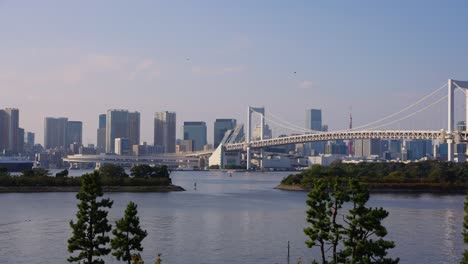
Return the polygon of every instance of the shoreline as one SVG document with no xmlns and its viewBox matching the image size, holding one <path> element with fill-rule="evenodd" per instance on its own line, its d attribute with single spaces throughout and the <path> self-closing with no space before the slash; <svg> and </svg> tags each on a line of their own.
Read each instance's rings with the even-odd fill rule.
<svg viewBox="0 0 468 264">
<path fill-rule="evenodd" d="M 468 188 L 463 186 L 436 185 L 430 186 L 426 185 L 428 184 L 415 185 L 394 184 L 385 185 L 381 186 L 375 186 L 368 184 L 369 191 L 372 193 L 422 193 L 445 194 L 467 194 Z M 312 190 L 311 188 L 307 188 L 299 185 L 292 185 L 280 184 L 273 188 L 284 191 L 307 192 Z"/>
<path fill-rule="evenodd" d="M 0 193 L 32 193 L 55 192 L 78 192 L 81 187 L 79 186 L 30 186 L 6 187 L 0 186 Z M 112 192 L 174 192 L 185 191 L 185 189 L 179 186 L 173 185 L 168 186 L 103 186 L 103 193 Z"/>
</svg>

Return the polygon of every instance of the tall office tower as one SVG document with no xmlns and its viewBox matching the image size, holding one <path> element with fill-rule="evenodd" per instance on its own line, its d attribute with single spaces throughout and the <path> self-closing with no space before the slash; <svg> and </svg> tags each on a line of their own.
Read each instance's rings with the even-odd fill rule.
<svg viewBox="0 0 468 264">
<path fill-rule="evenodd" d="M 207 143 L 207 130 L 206 123 L 204 122 L 184 122 L 183 129 L 184 140 L 192 140 L 192 144 L 193 144 L 192 150 L 186 150 L 189 151 L 199 151 L 203 150 L 204 145 L 208 144 Z"/>
<path fill-rule="evenodd" d="M 83 125 L 81 121 L 68 121 L 67 124 L 66 144 L 67 147 L 71 144 L 77 143 L 78 145 L 82 145 L 82 135 Z"/>
<path fill-rule="evenodd" d="M 23 128 L 18 128 L 17 145 L 17 152 L 19 153 L 23 153 L 25 148 L 24 147 L 25 143 L 24 138 L 25 140 L 25 132 Z"/>
<path fill-rule="evenodd" d="M 360 157 L 380 156 L 381 153 L 380 148 L 380 139 L 358 139 L 354 141 L 355 151 L 355 156 Z"/>
<path fill-rule="evenodd" d="M 8 125 L 8 150 L 16 153 L 17 152 L 19 151 L 18 147 L 18 143 L 19 139 L 18 140 L 19 132 L 19 110 L 15 108 L 6 108 L 5 111 L 7 115 Z"/>
<path fill-rule="evenodd" d="M 35 145 L 35 133 L 29 132 L 27 132 L 25 136 L 25 143 L 30 146 L 31 146 L 31 147 Z"/>
<path fill-rule="evenodd" d="M 8 127 L 7 123 L 6 114 L 4 110 L 0 109 L 0 152 L 2 152 L 7 149 L 8 133 Z"/>
<path fill-rule="evenodd" d="M 131 146 L 129 140 L 126 138 L 116 138 L 115 141 L 115 154 L 120 155 L 130 155 L 131 153 Z"/>
<path fill-rule="evenodd" d="M 138 145 L 140 140 L 140 112 L 130 112 L 127 110 L 116 110 L 112 109 L 107 111 L 106 120 L 106 152 L 111 153 L 115 153 L 115 138 L 128 138 L 130 146 L 134 145 Z"/>
<path fill-rule="evenodd" d="M 228 130 L 234 129 L 236 126 L 236 119 L 216 119 L 214 125 L 214 141 L 213 141 L 215 150 L 218 147 L 226 132 Z"/>
<path fill-rule="evenodd" d="M 0 151 L 7 151 L 16 153 L 18 152 L 19 120 L 19 110 L 15 108 L 7 108 L 0 111 Z"/>
<path fill-rule="evenodd" d="M 165 153 L 175 153 L 176 147 L 175 148 L 176 142 L 176 112 L 170 112 L 166 111 L 164 112 L 156 112 L 154 119 L 154 145 L 156 146 L 158 145 L 163 147 Z"/>
<path fill-rule="evenodd" d="M 309 109 L 307 110 L 306 111 L 306 129 L 308 129 L 318 131 L 323 131 L 322 120 L 322 113 L 320 109 Z M 311 151 L 312 151 L 316 153 L 325 153 L 325 148 L 326 142 L 313 142 L 306 145 L 310 152 Z M 309 133 L 313 133 L 315 132 L 311 132 Z"/>
<path fill-rule="evenodd" d="M 100 114 L 99 117 L 99 124 L 98 128 L 106 128 L 106 114 Z"/>
<path fill-rule="evenodd" d="M 66 142 L 67 126 L 68 118 L 60 117 L 61 118 L 46 117 L 44 121 L 44 147 L 45 149 L 65 147 L 66 146 Z"/>
<path fill-rule="evenodd" d="M 97 131 L 97 141 L 96 148 L 98 152 L 99 153 L 104 152 L 106 147 L 106 114 L 100 114 L 99 117 L 99 125 Z"/>
<path fill-rule="evenodd" d="M 128 129 L 129 129 L 128 133 L 128 137 L 130 145 L 131 146 L 140 144 L 140 113 L 138 112 L 129 112 L 128 115 Z"/>
</svg>

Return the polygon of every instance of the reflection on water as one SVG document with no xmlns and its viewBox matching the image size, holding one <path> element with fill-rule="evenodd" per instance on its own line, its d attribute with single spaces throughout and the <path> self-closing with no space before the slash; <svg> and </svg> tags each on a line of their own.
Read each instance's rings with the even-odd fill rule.
<svg viewBox="0 0 468 264">
<path fill-rule="evenodd" d="M 106 195 L 115 202 L 109 214 L 111 222 L 121 217 L 128 201 L 137 202 L 142 226 L 149 232 L 143 244 L 145 249 L 143 256 L 147 263 L 153 263 L 157 253 L 163 253 L 163 263 L 286 263 L 287 241 L 291 242 L 291 263 L 299 256 L 304 263 L 310 263 L 314 256 L 313 251 L 305 246 L 303 229 L 306 225 L 305 216 L 307 195 L 303 192 L 288 192 L 271 189 L 288 173 L 235 173 L 231 176 L 221 172 L 173 172 L 173 182 L 185 188 L 187 192 L 167 193 L 111 193 Z M 391 213 L 384 222 L 389 232 L 388 238 L 396 241 L 396 248 L 390 251 L 391 255 L 401 257 L 401 263 L 457 263 L 463 252 L 462 232 L 463 210 L 463 195 L 450 196 L 423 194 L 372 194 L 370 206 L 382 206 Z M 69 221 L 75 217 L 77 203 L 74 193 L 13 193 L 0 195 L 0 263 L 66 263 L 67 253 L 66 242 L 70 235 Z M 105 263 L 116 263 L 110 256 Z M 195 181 L 198 188 L 193 189 Z"/>
</svg>

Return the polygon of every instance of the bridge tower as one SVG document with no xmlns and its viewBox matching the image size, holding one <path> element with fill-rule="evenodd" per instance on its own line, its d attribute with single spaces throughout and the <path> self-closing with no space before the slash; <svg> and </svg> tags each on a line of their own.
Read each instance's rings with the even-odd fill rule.
<svg viewBox="0 0 468 264">
<path fill-rule="evenodd" d="M 447 139 L 448 149 L 448 161 L 454 161 L 454 135 L 453 137 L 454 129 L 454 92 L 456 88 L 464 89 L 466 104 L 465 115 L 466 113 L 465 120 L 465 130 L 468 131 L 468 81 L 461 81 L 450 79 L 448 81 L 448 120 L 447 135 L 450 135 Z"/>
<path fill-rule="evenodd" d="M 263 107 L 253 107 L 249 106 L 248 108 L 247 129 L 246 142 L 248 145 L 251 141 L 252 129 L 251 127 L 252 123 L 252 114 L 255 113 L 260 114 L 261 121 L 260 128 L 260 140 L 264 140 L 264 134 L 265 120 L 264 115 L 265 117 L 265 108 Z M 250 170 L 251 166 L 250 162 L 251 158 L 251 150 L 249 146 L 247 146 L 246 153 L 246 166 L 247 170 Z M 261 150 L 262 154 L 263 154 L 263 150 Z M 262 156 L 263 159 L 263 155 L 260 156 Z"/>
</svg>

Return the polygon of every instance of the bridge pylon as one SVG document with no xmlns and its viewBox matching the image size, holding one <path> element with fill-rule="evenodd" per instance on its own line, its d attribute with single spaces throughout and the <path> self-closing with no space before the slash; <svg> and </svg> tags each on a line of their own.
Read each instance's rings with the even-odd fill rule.
<svg viewBox="0 0 468 264">
<path fill-rule="evenodd" d="M 260 131 L 260 140 L 264 140 L 265 114 L 265 108 L 263 107 L 253 107 L 249 106 L 248 108 L 247 129 L 246 144 L 247 142 L 246 155 L 246 169 L 249 170 L 251 169 L 251 163 L 250 165 L 251 155 L 251 150 L 249 146 L 249 144 L 251 141 L 251 134 L 252 130 L 251 126 L 252 120 L 252 114 L 255 113 L 260 114 L 261 118 Z M 263 153 L 263 150 L 261 150 L 261 153 Z M 262 156 L 261 154 L 262 158 L 263 160 L 263 154 Z"/>
<path fill-rule="evenodd" d="M 465 119 L 465 131 L 468 131 L 468 81 L 461 81 L 450 79 L 448 79 L 448 121 L 447 130 L 448 138 L 447 136 L 448 154 L 448 161 L 454 161 L 454 152 L 455 148 L 454 143 L 455 136 L 454 135 L 455 131 L 454 130 L 454 93 L 456 88 L 464 90 L 466 103 L 465 114 L 466 114 Z"/>
</svg>

